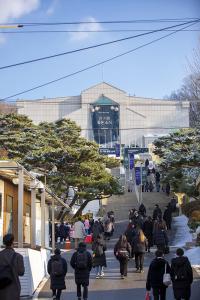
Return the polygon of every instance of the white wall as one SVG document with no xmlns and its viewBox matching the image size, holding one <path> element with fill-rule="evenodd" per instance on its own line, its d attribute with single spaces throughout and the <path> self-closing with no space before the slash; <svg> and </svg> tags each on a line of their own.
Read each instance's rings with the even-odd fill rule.
<svg viewBox="0 0 200 300">
<path fill-rule="evenodd" d="M 36 205 L 36 245 L 41 245 L 41 203 L 38 203 L 37 201 Z M 49 247 L 49 222 L 48 224 L 49 216 L 49 210 L 47 204 L 45 207 L 45 246 L 48 247 Z M 40 200 L 36 200 L 38 201 Z"/>
</svg>

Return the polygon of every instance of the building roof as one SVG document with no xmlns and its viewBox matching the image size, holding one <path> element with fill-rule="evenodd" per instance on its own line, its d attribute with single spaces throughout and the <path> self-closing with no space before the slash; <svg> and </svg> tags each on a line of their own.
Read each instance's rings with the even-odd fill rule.
<svg viewBox="0 0 200 300">
<path fill-rule="evenodd" d="M 111 99 L 107 97 L 102 94 L 96 101 L 91 104 L 100 105 L 118 105 L 118 103 L 117 103 Z"/>
<path fill-rule="evenodd" d="M 108 86 L 114 88 L 112 89 L 119 90 L 121 92 L 126 94 L 126 92 L 125 91 L 118 88 L 108 83 L 103 81 L 103 82 L 96 84 L 82 91 L 82 93 L 83 93 L 91 89 L 99 86 L 100 85 L 104 84 Z"/>
<path fill-rule="evenodd" d="M 17 172 L 19 169 L 23 169 L 24 172 L 23 177 L 24 183 L 24 187 L 28 190 L 30 190 L 33 180 L 36 180 L 38 184 L 39 182 L 39 180 L 37 179 L 31 174 L 21 165 L 18 163 L 14 161 L 0 161 L 0 178 L 8 180 L 12 182 L 13 184 L 14 179 L 18 179 L 18 175 Z M 45 188 L 46 194 L 45 192 L 46 201 L 50 202 L 51 204 L 52 199 L 53 199 L 60 204 L 66 208 L 66 209 L 71 210 L 67 204 L 65 203 L 58 197 L 46 186 Z"/>
</svg>

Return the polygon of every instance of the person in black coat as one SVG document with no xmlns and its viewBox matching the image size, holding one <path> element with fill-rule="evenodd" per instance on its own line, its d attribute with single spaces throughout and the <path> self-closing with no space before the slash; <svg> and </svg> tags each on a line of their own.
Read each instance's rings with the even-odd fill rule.
<svg viewBox="0 0 200 300">
<path fill-rule="evenodd" d="M 153 245 L 153 222 L 151 217 L 149 216 L 145 221 L 143 225 L 143 230 L 146 237 L 148 241 L 148 244 L 147 249 L 149 253 L 150 251 L 150 249 Z"/>
<path fill-rule="evenodd" d="M 135 262 L 136 272 L 144 273 L 143 272 L 144 255 L 148 244 L 147 239 L 144 234 L 142 230 L 140 228 L 134 237 L 132 243 L 132 248 L 135 255 Z"/>
<path fill-rule="evenodd" d="M 168 246 L 168 242 L 169 242 L 166 230 L 158 227 L 154 232 L 153 235 L 153 239 L 154 243 L 157 247 L 157 249 L 163 251 L 164 253 L 167 246 Z"/>
<path fill-rule="evenodd" d="M 93 267 L 97 268 L 96 269 L 96 278 L 102 278 L 104 275 L 103 268 L 106 267 L 107 267 L 106 261 L 106 257 L 105 253 L 106 249 L 106 244 L 102 234 L 99 234 L 97 238 L 92 245 L 93 257 Z"/>
<path fill-rule="evenodd" d="M 129 244 L 125 235 L 121 235 L 119 239 L 114 248 L 114 254 L 117 259 L 118 261 L 119 259 L 120 266 L 120 270 L 121 278 L 124 279 L 127 275 L 127 273 L 128 261 L 131 254 L 131 245 Z"/>
<path fill-rule="evenodd" d="M 51 257 L 51 258 L 48 262 L 47 270 L 50 275 L 50 287 L 52 291 L 53 295 L 53 299 L 60 300 L 61 294 L 63 289 L 66 289 L 65 281 L 65 277 L 67 272 L 67 263 L 65 259 L 61 257 L 61 253 L 60 249 L 55 249 L 55 255 Z M 59 263 L 61 264 L 61 271 L 58 273 L 60 274 L 56 274 L 56 269 L 58 270 L 60 269 L 59 264 Z M 55 267 L 56 263 L 58 267 Z"/>
<path fill-rule="evenodd" d="M 144 218 L 146 215 L 146 209 L 143 203 L 139 206 L 139 211 L 138 209 L 139 214 L 141 214 Z"/>
<path fill-rule="evenodd" d="M 170 230 L 171 230 L 172 215 L 172 211 L 170 207 L 171 206 L 167 206 L 165 210 L 163 215 L 163 219 L 166 223 L 167 229 Z"/>
<path fill-rule="evenodd" d="M 153 220 L 158 220 L 156 219 L 162 218 L 162 212 L 158 204 L 157 205 L 156 203 L 155 208 L 153 212 Z"/>
<path fill-rule="evenodd" d="M 75 271 L 75 282 L 77 286 L 77 294 L 78 300 L 81 300 L 82 297 L 81 286 L 83 286 L 83 299 L 86 300 L 88 299 L 88 292 L 89 280 L 90 272 L 92 268 L 92 257 L 90 253 L 86 250 L 86 244 L 82 242 L 80 242 L 77 250 L 72 256 L 70 263 L 72 267 Z M 85 256 L 85 266 L 80 267 L 80 256 L 83 257 Z"/>
<path fill-rule="evenodd" d="M 146 287 L 147 291 L 153 290 L 153 292 L 154 300 L 165 300 L 166 298 L 166 290 L 167 286 L 163 284 L 163 276 L 165 272 L 165 267 L 167 273 L 170 273 L 170 267 L 167 261 L 164 259 L 163 252 L 159 250 L 157 250 L 155 254 L 156 258 L 152 261 L 149 267 L 147 278 Z"/>
<path fill-rule="evenodd" d="M 193 273 L 191 265 L 187 257 L 183 257 L 184 253 L 183 249 L 179 248 L 176 251 L 176 253 L 177 257 L 172 259 L 171 264 L 171 275 L 173 286 L 174 296 L 176 300 L 180 300 L 182 299 L 189 300 L 191 295 L 191 285 L 193 281 Z"/>
</svg>

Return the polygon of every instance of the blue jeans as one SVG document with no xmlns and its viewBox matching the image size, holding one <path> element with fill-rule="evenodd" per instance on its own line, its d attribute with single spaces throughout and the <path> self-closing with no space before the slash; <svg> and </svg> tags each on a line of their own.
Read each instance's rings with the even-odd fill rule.
<svg viewBox="0 0 200 300">
<path fill-rule="evenodd" d="M 96 266 L 96 275 L 102 275 L 103 271 L 103 266 Z"/>
</svg>

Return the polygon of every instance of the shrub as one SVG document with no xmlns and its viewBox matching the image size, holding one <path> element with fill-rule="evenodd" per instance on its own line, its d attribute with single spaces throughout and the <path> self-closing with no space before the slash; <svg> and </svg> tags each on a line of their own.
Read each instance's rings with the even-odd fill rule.
<svg viewBox="0 0 200 300">
<path fill-rule="evenodd" d="M 192 213 L 195 211 L 196 211 L 200 212 L 200 200 L 196 200 L 191 202 L 190 202 L 183 205 L 182 206 L 182 210 L 185 215 L 190 218 L 192 217 Z M 195 215 L 196 217 L 196 212 Z"/>
</svg>

